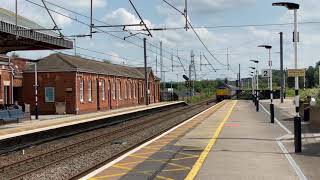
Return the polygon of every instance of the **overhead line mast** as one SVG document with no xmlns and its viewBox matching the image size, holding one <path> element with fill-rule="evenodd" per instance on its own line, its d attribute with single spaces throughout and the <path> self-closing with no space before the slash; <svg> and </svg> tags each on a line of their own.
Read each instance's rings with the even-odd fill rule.
<svg viewBox="0 0 320 180">
<path fill-rule="evenodd" d="M 211 55 L 213 59 L 221 65 L 224 66 L 228 66 L 224 64 L 216 58 L 212 52 L 211 52 L 207 46 L 203 41 L 199 35 L 194 28 L 190 21 L 186 18 L 187 24 L 189 25 L 196 36 L 201 43 L 209 54 Z M 171 7 L 180 13 L 185 17 L 186 17 L 186 14 L 178 9 L 174 6 L 165 0 L 162 1 L 164 2 Z"/>
</svg>

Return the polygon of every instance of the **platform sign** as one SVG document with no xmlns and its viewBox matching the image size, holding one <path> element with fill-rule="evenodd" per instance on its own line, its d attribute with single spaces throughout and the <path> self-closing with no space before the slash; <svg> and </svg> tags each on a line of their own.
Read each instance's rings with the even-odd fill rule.
<svg viewBox="0 0 320 180">
<path fill-rule="evenodd" d="M 305 75 L 305 69 L 288 69 L 288 77 L 304 77 Z"/>
<path fill-rule="evenodd" d="M 270 69 L 263 69 L 262 72 L 262 77 L 270 77 Z"/>
</svg>

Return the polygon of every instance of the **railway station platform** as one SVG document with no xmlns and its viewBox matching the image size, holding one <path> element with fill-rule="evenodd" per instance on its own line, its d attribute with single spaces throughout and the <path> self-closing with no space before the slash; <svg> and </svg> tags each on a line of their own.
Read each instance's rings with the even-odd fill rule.
<svg viewBox="0 0 320 180">
<path fill-rule="evenodd" d="M 46 131 L 53 129 L 84 123 L 93 121 L 105 118 L 113 117 L 135 112 L 144 111 L 156 108 L 159 108 L 171 105 L 182 103 L 182 101 L 178 101 L 174 102 L 164 102 L 151 104 L 147 106 L 145 105 L 130 107 L 98 112 L 79 115 L 67 115 L 59 116 L 55 115 L 49 116 L 39 116 L 39 120 L 24 121 L 20 123 L 14 124 L 0 125 L 0 141 L 2 140 L 33 133 L 37 132 Z"/>
<path fill-rule="evenodd" d="M 283 119 L 289 118 L 287 111 L 282 110 L 277 105 L 278 113 L 275 115 L 280 117 L 277 123 L 271 124 L 267 108 L 263 108 L 264 102 L 262 102 L 260 112 L 256 112 L 252 101 L 238 101 L 228 100 L 220 103 L 197 115 L 185 122 L 154 139 L 138 147 L 82 178 L 91 180 L 118 179 L 126 180 L 161 179 L 171 180 L 174 179 L 185 179 L 189 180 L 194 179 L 204 180 L 219 179 L 227 180 L 270 179 L 320 179 L 320 168 L 315 161 L 319 162 L 320 158 L 319 154 L 312 154 L 309 152 L 299 154 L 295 154 L 291 143 L 293 139 L 290 127 L 285 127 L 291 123 L 285 124 L 282 123 Z M 288 107 L 283 109 L 290 109 L 288 102 Z"/>
</svg>

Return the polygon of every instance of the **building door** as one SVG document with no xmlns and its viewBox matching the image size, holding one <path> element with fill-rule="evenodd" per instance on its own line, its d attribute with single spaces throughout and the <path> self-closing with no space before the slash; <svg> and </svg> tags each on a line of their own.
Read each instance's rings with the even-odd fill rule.
<svg viewBox="0 0 320 180">
<path fill-rule="evenodd" d="M 112 105 L 111 102 L 112 104 L 111 97 L 112 99 L 111 95 L 112 97 L 111 93 L 111 89 L 112 89 L 110 80 L 108 80 L 108 98 L 107 96 L 108 100 L 108 103 L 109 109 L 112 109 Z"/>
<path fill-rule="evenodd" d="M 98 78 L 96 81 L 96 90 L 97 104 L 97 110 L 100 110 L 100 89 L 99 85 L 100 87 L 100 82 Z"/>
</svg>

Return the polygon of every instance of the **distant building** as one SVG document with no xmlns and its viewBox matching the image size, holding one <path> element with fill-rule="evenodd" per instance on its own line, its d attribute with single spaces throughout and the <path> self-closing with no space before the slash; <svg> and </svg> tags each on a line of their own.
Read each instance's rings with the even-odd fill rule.
<svg viewBox="0 0 320 180">
<path fill-rule="evenodd" d="M 138 68 L 112 64 L 104 62 L 86 59 L 81 57 L 68 55 L 59 53 L 56 53 L 39 60 L 37 64 L 38 68 L 39 100 L 39 106 L 40 114 L 52 114 L 64 112 L 70 114 L 78 114 L 97 111 L 144 104 L 144 68 Z M 31 111 L 35 110 L 34 83 L 34 66 L 30 65 L 25 70 L 23 74 L 23 92 L 22 97 L 24 102 L 31 105 Z M 160 102 L 160 81 L 153 73 L 151 68 L 148 68 L 149 96 L 148 98 L 150 103 Z"/>
</svg>

